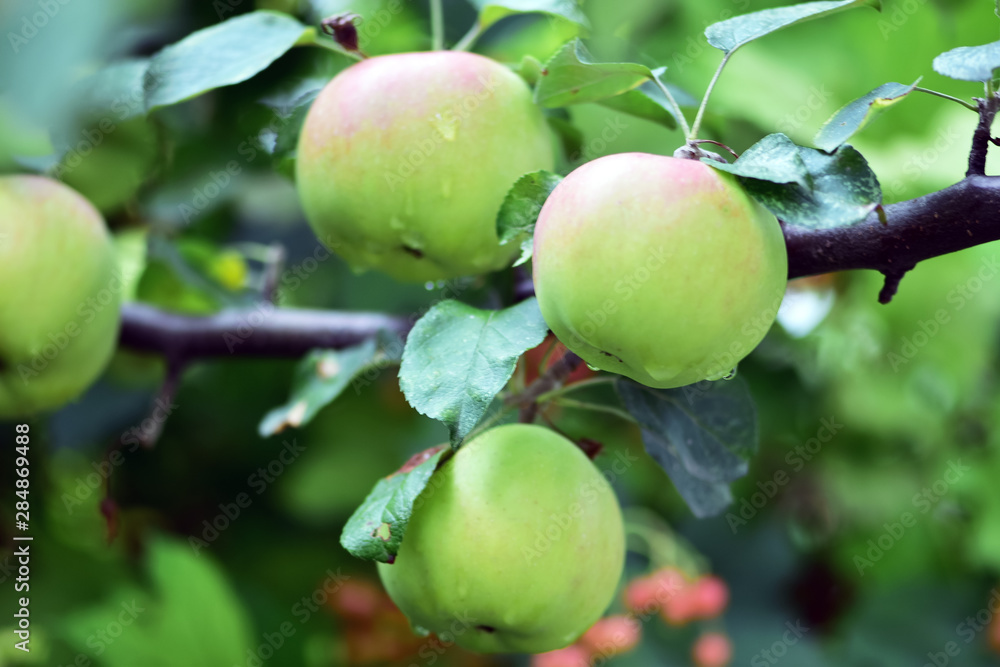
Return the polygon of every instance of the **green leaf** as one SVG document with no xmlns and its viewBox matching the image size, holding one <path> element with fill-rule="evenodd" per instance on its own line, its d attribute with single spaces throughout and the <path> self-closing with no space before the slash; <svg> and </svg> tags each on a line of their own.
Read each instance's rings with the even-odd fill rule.
<svg viewBox="0 0 1000 667">
<path fill-rule="evenodd" d="M 523 175 L 509 190 L 500 209 L 497 220 L 497 234 L 501 245 L 520 239 L 522 253 L 514 266 L 522 265 L 532 256 L 533 246 L 532 238 L 539 213 L 552 190 L 562 181 L 562 177 L 544 170 Z"/>
<path fill-rule="evenodd" d="M 733 500 L 727 484 L 747 474 L 749 458 L 758 450 L 758 435 L 756 409 L 745 383 L 739 378 L 726 381 L 704 382 L 675 389 L 654 389 L 620 377 L 614 385 L 626 409 L 639 423 L 645 448 L 652 458 L 663 467 L 694 514 L 700 518 L 718 514 Z"/>
<path fill-rule="evenodd" d="M 254 11 L 225 21 L 219 24 L 193 33 L 177 43 L 163 49 L 153 57 L 145 75 L 146 109 L 150 110 L 184 101 L 213 89 L 242 82 L 257 74 L 290 49 L 306 33 L 307 27 L 286 14 L 270 11 Z"/>
<path fill-rule="evenodd" d="M 401 388 L 410 404 L 419 412 L 443 422 L 448 426 L 453 446 L 457 446 L 479 422 L 494 398 L 512 376 L 518 358 L 526 351 L 541 343 L 548 329 L 541 315 L 536 299 L 532 298 L 509 308 L 497 311 L 481 310 L 453 300 L 446 300 L 434 306 L 416 323 L 407 338 L 399 374 Z"/>
<path fill-rule="evenodd" d="M 289 427 L 300 427 L 308 423 L 326 406 L 338 398 L 356 377 L 372 369 L 378 369 L 398 362 L 403 348 L 402 340 L 394 334 L 382 331 L 377 339 L 369 339 L 357 345 L 340 351 L 326 350 L 314 350 L 304 357 L 297 367 L 289 400 L 285 404 L 270 411 L 261 422 L 258 429 L 261 436 L 266 437 L 276 434 Z"/>
<path fill-rule="evenodd" d="M 160 537 L 149 541 L 147 561 L 148 571 L 155 589 L 154 594 L 132 586 L 120 586 L 101 604 L 70 616 L 66 622 L 68 640 L 78 651 L 89 652 L 94 649 L 94 633 L 128 620 L 126 626 L 112 642 L 107 642 L 100 663 L 109 667 L 168 667 L 179 664 L 195 667 L 242 664 L 253 642 L 244 604 L 233 592 L 220 569 L 203 550 L 209 547 L 194 536 L 190 545 Z"/>
<path fill-rule="evenodd" d="M 933 69 L 940 74 L 958 80 L 988 82 L 1000 75 L 1000 41 L 972 47 L 960 47 L 944 53 L 936 57 L 933 62 Z"/>
<path fill-rule="evenodd" d="M 702 161 L 714 168 L 736 175 L 750 194 L 784 222 L 814 229 L 822 229 L 847 226 L 863 221 L 882 201 L 882 193 L 877 179 L 862 155 L 849 145 L 842 146 L 831 154 L 809 148 L 797 146 L 784 134 L 769 135 L 750 148 L 733 165 L 706 159 Z"/>
<path fill-rule="evenodd" d="M 841 0 L 812 2 L 797 5 L 767 9 L 735 17 L 708 26 L 704 32 L 711 46 L 730 54 L 749 42 L 779 30 L 805 21 L 823 17 L 845 10 L 857 7 L 873 7 L 881 12 L 881 0 Z"/>
<path fill-rule="evenodd" d="M 346 523 L 340 539 L 342 546 L 353 555 L 361 559 L 390 563 L 394 561 L 413 510 L 414 504 L 444 455 L 449 451 L 447 445 L 441 445 L 414 456 L 399 471 L 379 481 L 371 492 Z"/>
<path fill-rule="evenodd" d="M 654 82 L 647 82 L 639 87 L 616 96 L 600 100 L 599 104 L 611 109 L 660 124 L 670 129 L 674 129 L 678 126 L 675 114 L 664 94 Z"/>
<path fill-rule="evenodd" d="M 576 24 L 585 29 L 589 29 L 589 21 L 575 0 L 470 0 L 471 4 L 479 11 L 478 23 L 482 31 L 500 20 L 509 16 L 522 13 L 542 13 L 564 19 Z"/>
<path fill-rule="evenodd" d="M 109 116 L 115 123 L 146 114 L 145 95 L 143 88 L 144 78 L 151 62 L 148 58 L 115 62 L 82 79 L 75 87 L 77 92 L 76 107 L 80 116 L 87 119 L 104 116 Z"/>
<path fill-rule="evenodd" d="M 915 89 L 920 80 L 919 79 L 909 86 L 894 82 L 883 84 L 862 97 L 849 103 L 838 111 L 820 130 L 815 139 L 815 143 L 818 148 L 827 152 L 832 152 L 846 142 L 849 138 L 872 122 L 881 112 L 904 98 Z"/>
<path fill-rule="evenodd" d="M 603 100 L 636 88 L 653 77 L 652 71 L 644 65 L 632 63 L 594 63 L 582 41 L 575 38 L 557 52 L 547 63 L 535 91 L 535 99 L 543 107 L 559 107 Z"/>
<path fill-rule="evenodd" d="M 318 88 L 305 93 L 295 100 L 290 106 L 274 110 L 284 119 L 276 133 L 272 154 L 277 169 L 290 178 L 294 180 L 294 162 L 297 156 L 297 147 L 302 128 L 309 110 L 322 90 Z"/>
<path fill-rule="evenodd" d="M 646 451 L 666 471 L 677 490 L 698 518 L 717 515 L 733 501 L 728 483 L 746 475 L 750 458 L 757 450 L 757 411 L 745 383 L 740 378 L 718 382 L 704 382 L 674 389 L 654 389 L 625 378 L 617 378 L 615 388 L 626 409 L 639 424 Z"/>
</svg>

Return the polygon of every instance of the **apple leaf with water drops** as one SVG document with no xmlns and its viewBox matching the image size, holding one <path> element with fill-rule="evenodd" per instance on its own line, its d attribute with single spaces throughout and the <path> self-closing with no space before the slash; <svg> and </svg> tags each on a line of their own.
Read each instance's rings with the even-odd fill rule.
<svg viewBox="0 0 1000 667">
<path fill-rule="evenodd" d="M 434 306 L 416 323 L 407 337 L 399 373 L 400 386 L 409 403 L 419 412 L 445 423 L 449 429 L 452 446 L 457 447 L 479 422 L 495 397 L 504 387 L 512 375 L 518 358 L 526 351 L 540 344 L 548 331 L 535 298 L 531 298 L 511 307 L 499 311 L 481 310 L 454 300 L 446 300 Z"/>
<path fill-rule="evenodd" d="M 756 409 L 745 383 L 739 378 L 713 382 L 707 381 L 674 389 L 654 389 L 624 378 L 617 378 L 615 386 L 625 408 L 639 424 L 646 451 L 666 472 L 695 515 L 700 518 L 717 515 L 733 501 L 729 483 L 747 474 L 749 459 L 758 449 L 758 433 Z"/>
<path fill-rule="evenodd" d="M 359 382 L 359 387 L 370 383 L 359 376 L 378 371 L 399 361 L 403 345 L 402 339 L 395 334 L 383 331 L 376 337 L 344 350 L 314 350 L 304 357 L 297 366 L 293 380 L 291 395 L 286 403 L 270 411 L 259 424 L 258 431 L 262 437 L 268 437 L 284 430 L 289 427 L 298 428 L 308 423 L 326 406 L 334 401 L 353 382 Z"/>
<path fill-rule="evenodd" d="M 749 193 L 783 222 L 813 229 L 825 229 L 852 225 L 862 221 L 882 202 L 882 193 L 877 178 L 862 155 L 850 145 L 843 145 L 831 153 L 795 145 L 786 135 L 778 133 L 769 135 L 750 148 L 731 165 L 707 159 L 701 160 L 716 169 L 736 175 Z"/>
<path fill-rule="evenodd" d="M 229 19 L 217 25 L 194 32 L 179 42 L 166 47 L 152 57 L 145 75 L 146 109 L 150 110 L 184 101 L 213 89 L 242 82 L 258 74 L 290 49 L 308 32 L 308 28 L 287 14 L 271 11 L 257 11 Z"/>
<path fill-rule="evenodd" d="M 827 16 L 842 11 L 859 7 L 871 7 L 881 11 L 881 0 L 842 0 L 840 1 L 822 1 L 805 3 L 797 5 L 767 9 L 731 18 L 708 26 L 705 31 L 706 37 L 711 45 L 729 55 L 750 42 L 782 29 L 802 22 Z"/>
<path fill-rule="evenodd" d="M 535 90 L 535 99 L 543 107 L 558 107 L 600 101 L 632 90 L 653 79 L 653 72 L 649 67 L 635 63 L 595 63 L 581 40 L 575 38 L 557 52 L 546 64 Z"/>
<path fill-rule="evenodd" d="M 849 103 L 839 110 L 834 115 L 819 131 L 814 141 L 816 147 L 829 153 L 837 149 L 851 137 L 869 124 L 883 111 L 908 96 L 917 87 L 919 79 L 910 85 L 892 82 L 881 85 L 864 96 Z"/>
<path fill-rule="evenodd" d="M 470 0 L 471 4 L 479 11 L 478 25 L 480 30 L 484 30 L 502 19 L 515 14 L 528 13 L 541 13 L 566 20 L 576 24 L 584 29 L 589 29 L 590 25 L 586 16 L 575 0 Z"/>
<path fill-rule="evenodd" d="M 533 235 L 538 216 L 547 198 L 558 184 L 562 181 L 562 177 L 544 170 L 540 170 L 521 177 L 508 192 L 498 214 L 497 223 L 497 234 L 501 245 L 520 239 L 521 255 L 514 266 L 522 265 L 532 257 Z"/>
<path fill-rule="evenodd" d="M 935 58 L 933 62 L 933 68 L 937 73 L 957 80 L 970 81 L 988 82 L 1000 76 L 1000 41 L 983 45 L 967 47 L 960 47 L 943 53 Z"/>
<path fill-rule="evenodd" d="M 340 540 L 343 547 L 354 556 L 362 559 L 387 563 L 393 562 L 401 544 L 416 501 L 445 454 L 450 451 L 447 445 L 440 445 L 414 455 L 400 470 L 385 478 L 381 479 L 345 524 Z"/>
</svg>

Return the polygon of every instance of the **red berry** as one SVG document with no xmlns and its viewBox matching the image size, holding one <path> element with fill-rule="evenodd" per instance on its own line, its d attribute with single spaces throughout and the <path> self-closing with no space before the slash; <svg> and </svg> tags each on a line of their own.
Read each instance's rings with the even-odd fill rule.
<svg viewBox="0 0 1000 667">
<path fill-rule="evenodd" d="M 701 635 L 696 641 L 692 648 L 692 659 L 697 667 L 726 667 L 732 659 L 732 646 L 728 637 L 721 633 L 712 632 Z"/>
<path fill-rule="evenodd" d="M 347 619 L 364 620 L 373 619 L 382 607 L 385 594 L 375 584 L 361 580 L 345 581 L 330 599 L 330 606 L 338 616 Z"/>
<path fill-rule="evenodd" d="M 623 601 L 626 608 L 631 611 L 640 614 L 658 610 L 662 604 L 657 599 L 657 583 L 650 577 L 642 577 L 631 581 L 624 590 Z"/>
<path fill-rule="evenodd" d="M 676 594 L 665 602 L 661 611 L 661 616 L 666 623 L 673 626 L 682 626 L 693 620 L 697 617 L 697 611 L 696 600 L 693 594 L 693 589 L 687 587 Z"/>
<path fill-rule="evenodd" d="M 714 575 L 707 575 L 693 583 L 692 592 L 696 616 L 701 619 L 710 619 L 715 618 L 722 614 L 728 604 L 729 596 L 728 586 L 722 579 Z"/>
<path fill-rule="evenodd" d="M 640 624 L 636 619 L 626 616 L 611 616 L 599 620 L 578 640 L 578 644 L 588 650 L 591 654 L 608 657 L 627 652 L 635 648 L 641 638 L 641 629 Z"/>
<path fill-rule="evenodd" d="M 575 644 L 565 648 L 545 653 L 533 655 L 530 663 L 531 667 L 587 667 L 591 657 L 589 652 L 581 646 Z"/>
</svg>

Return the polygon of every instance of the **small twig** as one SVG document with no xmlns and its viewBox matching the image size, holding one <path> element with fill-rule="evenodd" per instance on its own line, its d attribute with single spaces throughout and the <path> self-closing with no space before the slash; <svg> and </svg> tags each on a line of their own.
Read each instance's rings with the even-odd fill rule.
<svg viewBox="0 0 1000 667">
<path fill-rule="evenodd" d="M 688 143 L 695 144 L 709 143 L 723 148 L 731 154 L 735 159 L 739 160 L 739 155 L 733 150 L 728 146 L 718 141 L 705 139 L 699 140 L 693 140 Z"/>
<path fill-rule="evenodd" d="M 161 435 L 167 420 L 172 411 L 170 408 L 180 384 L 180 379 L 186 367 L 181 362 L 172 362 L 168 360 L 166 376 L 155 399 L 154 400 L 147 419 L 143 421 L 143 426 L 148 421 L 151 425 L 149 430 L 143 430 L 139 438 L 140 445 L 148 450 L 153 448 Z M 157 416 L 157 412 L 162 412 L 162 416 Z M 163 409 L 164 404 L 168 409 Z"/>
<path fill-rule="evenodd" d="M 262 299 L 267 302 L 272 304 L 276 303 L 277 292 L 285 262 L 286 255 L 284 247 L 279 244 L 272 244 L 268 249 L 268 255 L 265 266 L 262 283 L 261 294 Z"/>
<path fill-rule="evenodd" d="M 508 405 L 515 405 L 522 408 L 526 406 L 535 405 L 539 397 L 561 386 L 573 371 L 583 363 L 582 359 L 571 351 L 566 354 L 550 366 L 548 370 L 530 385 L 522 393 L 509 397 L 506 401 Z"/>
<path fill-rule="evenodd" d="M 976 98 L 980 117 L 979 123 L 973 137 L 969 160 L 969 165 L 966 177 L 985 175 L 988 149 L 992 139 L 991 128 L 1000 107 L 1000 97 L 994 95 L 985 99 Z"/>
<path fill-rule="evenodd" d="M 901 281 L 907 270 L 893 271 L 884 273 L 885 279 L 884 285 L 879 294 L 878 299 L 879 303 L 883 304 L 888 304 L 896 294 Z"/>
</svg>

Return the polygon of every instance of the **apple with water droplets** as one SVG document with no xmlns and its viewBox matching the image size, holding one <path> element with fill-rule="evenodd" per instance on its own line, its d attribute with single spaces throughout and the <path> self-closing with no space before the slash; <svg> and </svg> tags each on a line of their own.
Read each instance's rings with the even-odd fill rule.
<svg viewBox="0 0 1000 667">
<path fill-rule="evenodd" d="M 453 641 L 466 649 L 486 653 L 516 652 L 541 653 L 569 646 L 600 618 L 614 596 L 624 564 L 624 531 L 621 510 L 611 487 L 596 466 L 574 443 L 545 427 L 513 423 L 488 430 L 465 444 L 437 469 L 418 498 L 395 561 L 377 566 L 389 595 L 416 628 L 434 632 L 443 641 Z"/>
<path fill-rule="evenodd" d="M 319 238 L 357 270 L 378 269 L 402 281 L 430 281 L 488 272 L 506 267 L 518 252 L 517 243 L 500 246 L 496 232 L 496 218 L 507 191 L 524 173 L 554 168 L 554 144 L 541 110 L 533 103 L 531 90 L 519 76 L 490 58 L 463 52 L 429 52 L 376 56 L 353 65 L 329 81 L 309 110 L 299 140 L 296 165 L 297 188 L 307 218 Z"/>
<path fill-rule="evenodd" d="M 763 338 L 777 315 L 787 280 L 787 253 L 777 218 L 749 197 L 734 178 L 700 161 L 629 152 L 600 158 L 573 171 L 554 189 L 539 214 L 534 237 L 533 278 L 543 318 L 560 341 L 594 367 L 618 373 L 651 387 L 670 388 L 726 377 Z"/>
</svg>

